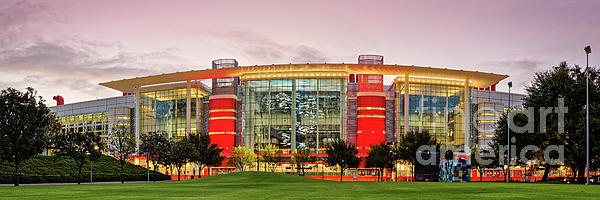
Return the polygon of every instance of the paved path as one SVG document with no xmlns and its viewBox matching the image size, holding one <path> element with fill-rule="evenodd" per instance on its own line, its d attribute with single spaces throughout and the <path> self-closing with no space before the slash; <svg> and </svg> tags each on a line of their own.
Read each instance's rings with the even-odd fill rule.
<svg viewBox="0 0 600 200">
<path fill-rule="evenodd" d="M 33 183 L 31 184 L 20 184 L 20 186 L 26 186 L 45 185 L 75 185 L 78 183 Z M 92 182 L 94 183 L 87 182 L 83 182 L 80 184 L 119 184 L 122 182 L 118 181 L 116 182 Z M 125 181 L 125 183 L 139 183 L 146 182 L 148 181 Z M 14 184 L 0 184 L 0 186 L 14 186 Z M 158 182 L 170 182 L 174 180 L 164 180 L 162 181 L 155 181 Z"/>
</svg>

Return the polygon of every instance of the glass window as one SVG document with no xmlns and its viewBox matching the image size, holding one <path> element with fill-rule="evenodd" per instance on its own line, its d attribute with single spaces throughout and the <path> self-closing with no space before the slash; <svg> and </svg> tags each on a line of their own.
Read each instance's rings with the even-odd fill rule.
<svg viewBox="0 0 600 200">
<path fill-rule="evenodd" d="M 340 137 L 343 125 L 342 115 L 340 110 L 345 104 L 341 97 L 346 94 L 342 90 L 345 81 L 341 79 L 287 79 L 265 80 L 252 80 L 243 82 L 245 89 L 243 109 L 244 128 L 245 145 L 255 149 L 260 149 L 269 144 L 288 151 L 295 148 L 301 149 L 308 148 L 315 152 L 319 149 L 324 151 L 326 145 L 335 139 Z"/>
</svg>

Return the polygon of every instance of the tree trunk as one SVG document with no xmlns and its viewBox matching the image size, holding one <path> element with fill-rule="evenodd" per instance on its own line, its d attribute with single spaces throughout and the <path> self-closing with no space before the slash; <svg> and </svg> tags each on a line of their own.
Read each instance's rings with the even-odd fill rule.
<svg viewBox="0 0 600 200">
<path fill-rule="evenodd" d="M 543 176 L 541 182 L 545 182 L 547 181 L 550 169 L 550 165 L 548 164 L 546 164 Z"/>
<path fill-rule="evenodd" d="M 340 173 L 340 182 L 342 182 L 343 178 L 343 176 L 344 168 L 341 168 Z"/>
<path fill-rule="evenodd" d="M 583 183 L 587 182 L 584 180 L 586 180 L 585 176 L 586 174 L 585 165 L 582 165 L 578 171 L 578 175 L 577 182 L 579 183 Z"/>
<path fill-rule="evenodd" d="M 204 167 L 201 165 L 197 164 L 198 168 L 198 178 L 201 178 L 201 174 L 202 172 Z"/>
<path fill-rule="evenodd" d="M 395 181 L 398 182 L 398 172 L 397 165 L 397 161 L 395 161 L 394 164 L 394 169 L 395 177 Z"/>
<path fill-rule="evenodd" d="M 481 183 L 482 181 L 482 177 L 484 173 L 483 169 L 481 167 L 479 170 L 480 180 Z"/>
<path fill-rule="evenodd" d="M 19 186 L 19 167 L 20 163 L 19 162 L 15 162 L 15 174 L 14 179 L 15 177 L 14 182 L 15 180 L 14 185 L 15 186 Z"/>
<path fill-rule="evenodd" d="M 153 178 L 153 182 L 156 182 L 156 178 L 157 168 L 156 169 L 157 165 L 156 162 L 153 162 L 153 173 L 154 171 L 153 175 L 154 177 Z"/>
<path fill-rule="evenodd" d="M 177 166 L 178 177 L 178 181 L 182 180 L 180 179 L 181 171 L 181 166 Z"/>
<path fill-rule="evenodd" d="M 120 163 L 121 164 L 121 168 L 120 179 L 121 183 L 124 183 L 123 175 L 124 173 L 124 166 L 125 162 L 124 164 L 125 161 L 122 160 Z"/>
<path fill-rule="evenodd" d="M 83 165 L 84 160 L 82 158 L 78 164 L 78 175 L 77 184 L 80 184 L 81 182 L 81 177 Z"/>
<path fill-rule="evenodd" d="M 413 161 L 412 169 L 412 173 L 411 171 L 412 175 L 412 180 L 414 183 L 415 179 L 415 170 L 416 168 L 414 163 Z"/>
</svg>

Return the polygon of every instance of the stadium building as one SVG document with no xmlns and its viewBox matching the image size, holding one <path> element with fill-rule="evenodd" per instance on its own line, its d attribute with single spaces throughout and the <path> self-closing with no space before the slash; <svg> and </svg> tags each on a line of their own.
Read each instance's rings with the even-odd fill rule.
<svg viewBox="0 0 600 200">
<path fill-rule="evenodd" d="M 337 139 L 342 139 L 356 145 L 361 156 L 365 156 L 371 145 L 383 143 L 392 144 L 409 131 L 427 131 L 441 144 L 454 146 L 462 149 L 463 155 L 468 155 L 473 147 L 487 148 L 494 136 L 495 123 L 508 105 L 509 97 L 507 93 L 495 91 L 496 84 L 509 76 L 491 73 L 441 68 L 384 64 L 382 55 L 360 55 L 357 64 L 283 64 L 239 66 L 235 59 L 213 60 L 211 69 L 187 71 L 105 82 L 99 85 L 121 91 L 123 96 L 95 100 L 51 107 L 61 120 L 64 131 L 95 131 L 107 138 L 113 126 L 128 125 L 136 135 L 137 145 L 141 135 L 152 132 L 162 133 L 172 137 L 184 137 L 192 133 L 208 133 L 213 143 L 223 148 L 226 156 L 235 146 L 243 146 L 258 151 L 268 145 L 274 145 L 289 155 L 297 149 L 310 149 L 314 156 L 323 156 L 329 143 Z M 511 94 L 511 105 L 521 105 L 523 95 Z M 384 84 L 384 76 L 393 78 L 390 85 Z M 62 97 L 56 96 L 59 105 Z"/>
</svg>

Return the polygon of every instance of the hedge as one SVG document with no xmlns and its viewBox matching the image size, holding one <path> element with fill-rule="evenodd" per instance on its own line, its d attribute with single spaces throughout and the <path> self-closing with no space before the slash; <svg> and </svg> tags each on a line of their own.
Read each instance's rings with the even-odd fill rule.
<svg viewBox="0 0 600 200">
<path fill-rule="evenodd" d="M 70 183 L 77 182 L 78 174 L 78 169 L 76 163 L 73 159 L 67 157 L 49 156 L 39 155 L 23 162 L 20 167 L 20 183 Z M 118 160 L 109 156 L 104 156 L 93 162 L 93 176 L 92 178 L 94 182 L 101 182 L 120 181 L 120 165 Z M 133 164 L 127 163 L 124 170 L 124 180 L 129 181 L 143 181 L 147 180 L 147 169 Z M 10 184 L 14 183 L 14 166 L 6 161 L 0 161 L 0 184 Z M 90 163 L 88 159 L 84 164 L 82 172 L 81 182 L 90 182 Z M 152 180 L 169 180 L 171 177 L 157 172 L 155 175 L 151 170 Z"/>
</svg>

